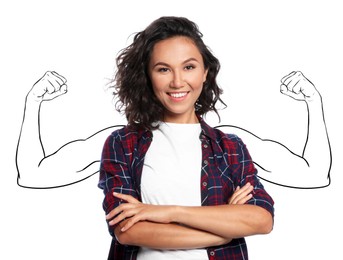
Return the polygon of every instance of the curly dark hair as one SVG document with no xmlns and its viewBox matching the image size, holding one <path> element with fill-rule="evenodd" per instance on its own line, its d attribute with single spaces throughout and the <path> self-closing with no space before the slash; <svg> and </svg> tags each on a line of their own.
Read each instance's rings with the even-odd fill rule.
<svg viewBox="0 0 343 260">
<path fill-rule="evenodd" d="M 162 17 L 154 21 L 144 30 L 135 34 L 131 45 L 121 50 L 116 60 L 117 70 L 113 81 L 114 87 L 114 96 L 118 97 L 116 104 L 116 109 L 120 112 L 124 112 L 128 121 L 128 125 L 135 128 L 152 129 L 156 127 L 153 123 L 163 120 L 164 111 L 164 107 L 156 97 L 153 91 L 152 85 L 148 73 L 148 66 L 153 48 L 156 43 L 163 40 L 177 36 L 184 36 L 190 38 L 196 45 L 203 58 L 205 69 L 208 69 L 207 79 L 204 83 L 202 92 L 195 105 L 195 111 L 200 117 L 210 111 L 214 111 L 220 118 L 215 105 L 218 100 L 225 105 L 225 103 L 219 98 L 223 90 L 217 85 L 216 78 L 220 68 L 219 60 L 215 57 L 204 43 L 202 39 L 203 34 L 199 30 L 197 25 L 193 22 L 183 17 L 169 17 Z"/>
</svg>

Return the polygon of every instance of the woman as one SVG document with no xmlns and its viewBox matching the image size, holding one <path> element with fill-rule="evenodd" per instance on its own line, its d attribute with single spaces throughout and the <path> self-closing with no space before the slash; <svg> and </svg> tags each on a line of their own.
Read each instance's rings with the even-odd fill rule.
<svg viewBox="0 0 343 260">
<path fill-rule="evenodd" d="M 115 93 L 118 97 L 118 109 L 123 109 L 128 121 L 127 126 L 112 133 L 107 139 L 104 146 L 101 161 L 99 187 L 104 190 L 105 198 L 103 204 L 109 226 L 109 230 L 113 237 L 109 259 L 247 259 L 248 255 L 244 237 L 256 234 L 268 234 L 273 228 L 273 201 L 258 180 L 254 166 L 249 154 L 243 143 L 237 136 L 226 134 L 207 125 L 201 117 L 209 111 L 217 112 L 215 105 L 220 99 L 221 90 L 215 81 L 219 70 L 219 63 L 202 41 L 202 35 L 195 24 L 185 18 L 169 17 L 162 17 L 134 36 L 133 43 L 121 52 L 117 59 L 117 73 L 114 81 Z"/>
</svg>

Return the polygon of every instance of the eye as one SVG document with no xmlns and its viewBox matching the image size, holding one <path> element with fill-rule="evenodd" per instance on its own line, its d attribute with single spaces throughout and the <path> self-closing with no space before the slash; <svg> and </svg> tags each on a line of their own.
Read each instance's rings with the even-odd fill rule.
<svg viewBox="0 0 343 260">
<path fill-rule="evenodd" d="M 161 67 L 156 70 L 159 72 L 164 73 L 169 71 L 170 70 L 166 67 Z"/>
<path fill-rule="evenodd" d="M 185 68 L 185 70 L 192 70 L 196 67 L 193 65 L 186 65 Z"/>
</svg>

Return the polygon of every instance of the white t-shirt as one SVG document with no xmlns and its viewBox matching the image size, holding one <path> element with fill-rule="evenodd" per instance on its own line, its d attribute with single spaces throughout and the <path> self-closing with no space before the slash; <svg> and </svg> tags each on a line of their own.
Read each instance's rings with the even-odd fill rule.
<svg viewBox="0 0 343 260">
<path fill-rule="evenodd" d="M 153 140 L 146 154 L 143 169 L 141 180 L 141 188 L 142 202 L 147 204 L 162 205 L 201 206 L 201 189 L 200 185 L 202 152 L 199 136 L 201 132 L 201 128 L 200 124 L 187 124 L 161 123 L 159 129 L 153 131 Z M 207 253 L 206 249 L 184 250 L 154 250 L 146 248 L 140 248 L 138 255 L 138 260 L 147 260 L 156 259 L 160 260 L 193 259 L 208 259 Z"/>
</svg>

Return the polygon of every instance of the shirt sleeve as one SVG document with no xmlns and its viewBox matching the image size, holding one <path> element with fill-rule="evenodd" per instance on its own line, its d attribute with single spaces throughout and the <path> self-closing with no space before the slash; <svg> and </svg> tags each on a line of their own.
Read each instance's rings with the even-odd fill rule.
<svg viewBox="0 0 343 260">
<path fill-rule="evenodd" d="M 136 190 L 133 185 L 130 167 L 130 157 L 132 153 L 125 152 L 125 147 L 128 147 L 119 135 L 119 132 L 116 131 L 109 136 L 105 142 L 102 153 L 101 159 L 100 170 L 100 174 L 98 186 L 99 188 L 103 189 L 105 197 L 103 201 L 103 208 L 106 214 L 107 214 L 116 207 L 120 205 L 123 202 L 121 200 L 113 196 L 113 192 L 116 192 L 130 195 L 136 198 L 138 197 Z M 109 231 L 112 236 L 114 236 L 114 227 L 109 227 Z"/>
<path fill-rule="evenodd" d="M 236 170 L 236 174 L 237 178 L 236 181 L 238 186 L 243 187 L 246 183 L 250 183 L 254 188 L 252 193 L 253 197 L 247 202 L 247 204 L 256 205 L 262 207 L 271 213 L 274 218 L 274 202 L 271 196 L 267 192 L 264 188 L 257 175 L 257 170 L 254 165 L 251 157 L 246 146 L 240 138 L 236 136 L 237 140 L 237 145 L 236 149 L 237 149 L 238 158 Z"/>
</svg>

